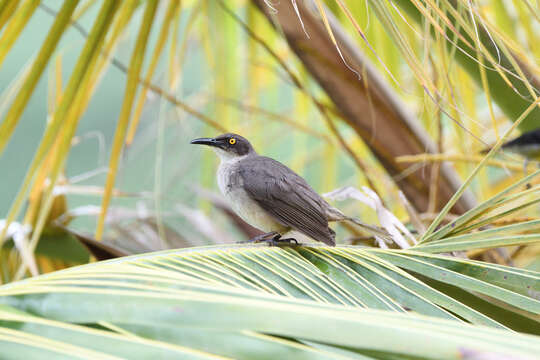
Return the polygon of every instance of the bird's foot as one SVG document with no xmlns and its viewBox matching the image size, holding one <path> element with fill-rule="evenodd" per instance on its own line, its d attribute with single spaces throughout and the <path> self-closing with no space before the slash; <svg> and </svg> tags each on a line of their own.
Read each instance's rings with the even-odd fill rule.
<svg viewBox="0 0 540 360">
<path fill-rule="evenodd" d="M 303 245 L 296 240 L 297 239 L 292 238 L 288 238 L 282 239 L 280 234 L 279 236 L 275 236 L 272 238 L 267 240 L 269 246 L 298 246 Z"/>
<path fill-rule="evenodd" d="M 282 239 L 280 234 L 276 232 L 268 232 L 270 233 L 265 233 L 248 240 L 240 241 L 237 243 L 255 243 L 266 242 L 270 246 L 298 246 L 303 245 L 293 238 L 288 238 Z"/>
<path fill-rule="evenodd" d="M 254 237 L 250 239 L 237 242 L 238 243 L 257 243 L 271 240 L 277 236 L 279 238 L 281 235 L 277 232 L 269 232 Z"/>
</svg>

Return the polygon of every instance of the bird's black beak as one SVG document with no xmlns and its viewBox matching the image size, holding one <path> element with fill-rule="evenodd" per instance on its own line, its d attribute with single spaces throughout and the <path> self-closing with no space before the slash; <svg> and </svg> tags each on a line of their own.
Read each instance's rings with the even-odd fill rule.
<svg viewBox="0 0 540 360">
<path fill-rule="evenodd" d="M 189 143 L 194 144 L 199 144 L 216 147 L 223 148 L 225 144 L 223 141 L 215 139 L 216 138 L 198 138 L 193 140 Z"/>
</svg>

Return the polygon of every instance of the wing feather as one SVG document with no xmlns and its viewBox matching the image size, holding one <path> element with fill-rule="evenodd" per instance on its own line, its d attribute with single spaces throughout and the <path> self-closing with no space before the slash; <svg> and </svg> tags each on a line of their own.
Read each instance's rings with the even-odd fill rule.
<svg viewBox="0 0 540 360">
<path fill-rule="evenodd" d="M 314 239 L 330 245 L 335 245 L 335 234 L 328 226 L 328 220 L 326 214 L 326 210 L 329 206 L 307 183 L 303 178 L 299 176 L 286 166 L 273 159 L 261 156 L 252 156 L 242 161 L 240 173 L 246 193 L 254 200 L 277 221 L 283 225 L 298 231 Z"/>
</svg>

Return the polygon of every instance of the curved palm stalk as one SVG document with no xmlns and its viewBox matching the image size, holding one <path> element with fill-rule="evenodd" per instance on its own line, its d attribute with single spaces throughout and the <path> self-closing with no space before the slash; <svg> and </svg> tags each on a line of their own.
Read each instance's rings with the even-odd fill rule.
<svg viewBox="0 0 540 360">
<path fill-rule="evenodd" d="M 96 234 L 96 238 L 100 241 L 102 236 L 105 218 L 112 195 L 112 191 L 115 181 L 119 164 L 119 158 L 124 143 L 132 109 L 132 105 L 134 101 L 146 48 L 149 35 L 151 30 L 158 4 L 158 0 L 148 0 L 146 6 L 143 20 L 138 35 L 136 44 L 132 54 L 126 87 L 126 91 L 113 142 L 107 177 L 102 203 L 101 213 L 98 219 Z"/>
<path fill-rule="evenodd" d="M 326 11 L 327 25 L 332 29 L 331 38 L 322 21 L 311 12 L 303 2 L 296 2 L 309 38 L 306 38 L 291 1 L 283 1 L 273 5 L 278 12 L 274 13 L 264 0 L 252 0 L 270 20 L 275 19 L 292 49 L 332 100 L 346 121 L 366 143 L 392 177 L 401 174 L 406 168 L 394 159 L 399 156 L 429 152 L 434 152 L 435 147 L 418 123 L 384 81 L 370 63 L 360 52 L 330 13 Z M 424 167 L 395 182 L 418 210 L 425 211 L 429 203 L 429 192 L 432 164 Z M 450 167 L 443 165 L 439 182 L 438 207 L 446 203 L 459 186 L 459 179 Z M 474 206 L 474 198 L 468 193 L 454 205 L 454 212 L 462 213 Z M 363 79 L 359 81 L 351 69 L 362 74 Z M 339 47 L 338 51 L 333 39 Z"/>
<path fill-rule="evenodd" d="M 177 16 L 181 5 L 180 0 L 171 0 L 165 13 L 165 17 L 162 23 L 157 42 L 146 75 L 144 79 L 144 83 L 150 83 L 151 81 L 168 38 L 171 32 L 170 28 L 174 18 Z M 141 91 L 138 97 L 134 111 L 129 122 L 129 126 L 126 137 L 126 145 L 130 145 L 133 141 L 140 119 L 143 107 L 146 101 L 148 88 L 146 85 Z"/>
<path fill-rule="evenodd" d="M 103 44 L 107 30 L 111 24 L 117 9 L 118 2 L 112 1 L 105 1 L 93 26 L 92 30 L 69 81 L 60 103 L 54 114 L 53 119 L 49 125 L 37 150 L 29 170 L 7 217 L 8 225 L 18 213 L 25 195 L 36 173 L 63 124 L 64 136 L 58 139 L 58 151 L 51 165 L 50 174 L 50 182 L 44 192 L 43 201 L 30 244 L 31 249 L 36 246 L 54 200 L 53 190 L 67 156 L 72 137 L 75 132 L 81 115 L 89 101 L 90 97 L 86 96 L 96 83 L 95 72 L 97 67 L 104 64 L 96 65 L 100 54 L 94 50 Z M 21 278 L 24 273 L 24 267 L 20 267 L 16 277 Z M 87 91 L 78 91 L 82 89 Z"/>
<path fill-rule="evenodd" d="M 79 355 L 84 358 L 129 355 L 130 358 L 147 358 L 152 354 L 173 357 L 182 354 L 191 358 L 266 358 L 371 359 L 374 350 L 381 356 L 459 359 L 473 354 L 490 358 L 534 358 L 540 350 L 539 337 L 517 333 L 508 329 L 538 333 L 539 326 L 540 302 L 535 296 L 540 292 L 540 273 L 410 251 L 380 250 L 352 247 L 329 248 L 325 247 L 273 248 L 258 246 L 233 245 L 176 250 L 125 258 L 73 268 L 0 287 L 0 335 L 4 357 L 11 358 L 25 352 L 29 356 L 43 356 L 42 351 L 68 356 Z M 473 294 L 495 298 L 501 305 L 494 305 Z M 464 298 L 457 290 L 466 291 L 469 297 Z"/>
<path fill-rule="evenodd" d="M 79 0 L 69 1 L 64 3 L 49 32 L 33 63 L 30 71 L 25 78 L 24 83 L 21 87 L 8 112 L 4 118 L 0 127 L 0 153 L 2 153 L 18 122 L 43 72 L 62 36 L 66 28 L 69 24 L 71 16 L 78 4 Z M 1 46 L 6 46 L 2 43 Z"/>
<path fill-rule="evenodd" d="M 4 1 L 0 2 L 0 30 L 2 29 L 5 24 L 10 18 L 12 16 L 16 9 L 19 4 L 20 0 L 14 0 L 12 1 Z"/>
<path fill-rule="evenodd" d="M 37 8 L 39 4 L 40 0 L 27 0 L 16 13 L 5 30 L 0 38 L 0 48 L 2 49 L 0 52 L 0 68 L 9 51 L 17 39 Z"/>
</svg>

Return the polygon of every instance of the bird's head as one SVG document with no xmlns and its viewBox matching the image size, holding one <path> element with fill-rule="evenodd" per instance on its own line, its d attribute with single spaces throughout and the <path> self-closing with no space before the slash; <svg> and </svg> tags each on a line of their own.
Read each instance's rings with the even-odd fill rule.
<svg viewBox="0 0 540 360">
<path fill-rule="evenodd" d="M 255 152 L 252 146 L 247 139 L 239 135 L 231 133 L 220 135 L 214 138 L 198 138 L 191 141 L 190 144 L 198 144 L 210 146 L 215 150 L 222 160 L 225 160 L 247 155 Z"/>
</svg>

